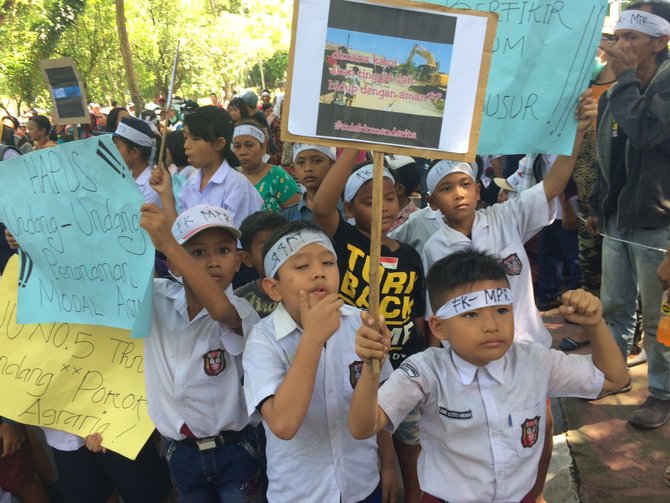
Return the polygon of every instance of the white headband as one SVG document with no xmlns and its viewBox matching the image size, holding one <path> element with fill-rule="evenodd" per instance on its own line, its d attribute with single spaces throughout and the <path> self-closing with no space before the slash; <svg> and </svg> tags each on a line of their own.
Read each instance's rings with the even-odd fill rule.
<svg viewBox="0 0 670 503">
<path fill-rule="evenodd" d="M 270 248 L 264 258 L 264 267 L 266 276 L 270 278 L 274 278 L 278 270 L 289 258 L 297 253 L 307 245 L 317 243 L 321 245 L 336 256 L 336 254 L 331 241 L 326 234 L 321 231 L 310 229 L 304 229 L 283 236 Z"/>
<path fill-rule="evenodd" d="M 263 145 L 265 141 L 265 135 L 263 131 L 256 127 L 251 125 L 242 125 L 234 128 L 233 136 L 233 140 L 237 137 L 243 135 L 249 135 L 253 137 L 258 140 Z"/>
<path fill-rule="evenodd" d="M 663 18 L 655 14 L 638 10 L 627 10 L 622 13 L 615 27 L 615 31 L 620 30 L 631 30 L 640 32 L 648 35 L 652 37 L 659 37 L 665 35 L 670 35 L 670 22 Z"/>
<path fill-rule="evenodd" d="M 346 183 L 344 193 L 344 200 L 349 203 L 353 200 L 360 188 L 367 182 L 373 179 L 373 171 L 374 169 L 372 164 L 362 167 L 350 175 Z M 383 168 L 383 178 L 388 178 L 394 183 L 396 181 L 391 173 L 387 168 Z"/>
<path fill-rule="evenodd" d="M 495 289 L 488 289 L 472 292 L 458 296 L 446 302 L 435 314 L 436 317 L 444 320 L 452 318 L 464 313 L 485 307 L 499 305 L 512 305 L 512 300 L 510 288 L 497 288 Z"/>
<path fill-rule="evenodd" d="M 471 164 L 459 161 L 443 160 L 435 164 L 428 173 L 426 179 L 426 185 L 429 194 L 432 194 L 440 181 L 445 177 L 456 172 L 464 173 L 470 176 L 475 182 L 476 180 L 475 173 Z"/>
<path fill-rule="evenodd" d="M 152 138 L 140 131 L 120 121 L 114 133 L 118 136 L 120 136 L 138 145 L 148 147 L 153 147 L 154 144 Z"/>
<path fill-rule="evenodd" d="M 293 147 L 293 162 L 295 162 L 298 155 L 302 152 L 308 150 L 314 150 L 322 153 L 335 162 L 336 158 L 336 150 L 334 147 L 330 147 L 314 145 L 297 143 Z"/>
</svg>

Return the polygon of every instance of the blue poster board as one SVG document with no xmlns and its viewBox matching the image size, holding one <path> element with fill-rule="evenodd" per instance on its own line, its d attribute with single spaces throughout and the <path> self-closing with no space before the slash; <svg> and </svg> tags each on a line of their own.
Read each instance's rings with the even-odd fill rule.
<svg viewBox="0 0 670 503">
<path fill-rule="evenodd" d="M 148 336 L 151 310 L 151 288 L 155 251 L 149 236 L 140 226 L 140 208 L 144 200 L 133 178 L 109 135 L 68 143 L 0 162 L 0 218 L 19 243 L 21 262 L 19 274 L 18 323 L 66 322 L 107 326 L 133 330 L 135 336 Z"/>
</svg>

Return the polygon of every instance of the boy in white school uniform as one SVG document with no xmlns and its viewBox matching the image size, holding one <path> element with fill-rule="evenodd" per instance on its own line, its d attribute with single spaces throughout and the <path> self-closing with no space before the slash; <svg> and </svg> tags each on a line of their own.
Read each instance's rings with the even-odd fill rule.
<svg viewBox="0 0 670 503">
<path fill-rule="evenodd" d="M 360 323 L 360 310 L 344 304 L 338 296 L 339 274 L 335 252 L 329 237 L 318 226 L 306 221 L 295 221 L 274 233 L 264 245 L 264 265 L 267 277 L 263 279 L 263 287 L 272 299 L 280 302 L 275 311 L 255 326 L 247 342 L 243 358 L 245 391 L 249 413 L 260 410 L 267 436 L 268 480 L 268 500 L 274 503 L 288 502 L 349 503 L 379 501 L 380 487 L 376 439 L 354 440 L 347 429 L 347 408 L 363 364 L 354 351 L 354 334 Z M 393 454 L 390 435 L 382 433 L 385 452 Z M 386 361 L 381 378 L 390 375 L 391 366 Z M 395 470 L 383 463 L 382 470 Z"/>
<path fill-rule="evenodd" d="M 429 269 L 436 261 L 457 251 L 469 248 L 473 248 L 491 253 L 497 257 L 506 270 L 512 297 L 517 341 L 539 342 L 548 348 L 551 344 L 551 337 L 535 305 L 530 265 L 524 246 L 525 242 L 553 221 L 556 209 L 553 200 L 564 190 L 573 170 L 584 132 L 596 115 L 597 107 L 588 89 L 579 98 L 576 114 L 579 123 L 572 156 L 558 156 L 552 169 L 542 182 L 523 192 L 516 198 L 478 211 L 479 187 L 471 165 L 463 162 L 440 161 L 433 165 L 427 175 L 426 181 L 431 207 L 440 211 L 443 217 L 439 231 L 425 244 L 422 255 L 425 270 Z M 553 423 L 550 407 L 547 403 L 547 435 L 535 493 L 539 501 L 543 501 L 542 491 L 551 456 Z M 430 308 L 431 302 L 427 302 L 426 320 L 431 316 Z"/>
<path fill-rule="evenodd" d="M 428 320 L 433 333 L 450 347 L 431 348 L 408 358 L 379 389 L 380 378 L 365 365 L 352 399 L 349 414 L 349 426 L 354 438 L 366 438 L 383 429 L 394 430 L 408 411 L 418 405 L 421 412 L 420 426 L 422 450 L 418 466 L 420 485 L 424 492 L 423 503 L 534 502 L 536 497 L 532 494 L 543 444 L 546 396 L 573 396 L 593 399 L 602 391 L 617 389 L 629 380 L 625 363 L 602 317 L 602 306 L 597 298 L 582 290 L 569 291 L 562 296 L 562 305 L 550 314 L 560 314 L 567 320 L 581 325 L 591 341 L 592 356 L 566 355 L 559 351 L 546 349 L 539 344 L 515 342 L 518 332 L 512 312 L 512 299 L 506 271 L 497 258 L 478 251 L 466 250 L 451 255 L 435 263 L 428 274 L 427 284 L 435 315 Z M 368 315 L 356 338 L 356 351 L 362 360 L 385 359 L 391 335 L 383 324 L 381 332 L 371 329 Z"/>
<path fill-rule="evenodd" d="M 166 279 L 154 279 L 152 327 L 151 336 L 145 340 L 145 367 L 148 412 L 157 429 L 167 440 L 167 458 L 178 493 L 185 501 L 234 501 L 265 502 L 265 463 L 262 448 L 262 429 L 258 424 L 258 417 L 249 417 L 242 389 L 242 353 L 245 335 L 259 318 L 248 302 L 233 295 L 231 281 L 240 264 L 236 246 L 240 234 L 230 214 L 223 208 L 207 205 L 197 205 L 183 212 L 172 225 L 164 212 L 154 205 L 143 205 L 141 225 L 150 235 L 156 247 L 166 255 L 171 272 L 183 280 L 183 285 Z"/>
</svg>

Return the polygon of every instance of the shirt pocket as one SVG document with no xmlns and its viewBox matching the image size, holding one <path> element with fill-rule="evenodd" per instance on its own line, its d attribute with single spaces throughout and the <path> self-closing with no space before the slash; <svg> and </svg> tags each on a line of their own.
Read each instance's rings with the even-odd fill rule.
<svg viewBox="0 0 670 503">
<path fill-rule="evenodd" d="M 543 446 L 545 433 L 546 413 L 546 403 L 539 403 L 532 407 L 512 411 L 509 416 L 509 421 L 512 432 L 512 441 L 519 457 L 526 457 L 530 456 Z"/>
</svg>

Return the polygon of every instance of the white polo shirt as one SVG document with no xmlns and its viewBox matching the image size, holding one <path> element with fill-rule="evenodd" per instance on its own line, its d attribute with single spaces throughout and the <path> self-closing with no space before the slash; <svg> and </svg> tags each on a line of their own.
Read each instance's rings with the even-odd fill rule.
<svg viewBox="0 0 670 503">
<path fill-rule="evenodd" d="M 178 440 L 186 437 L 179 431 L 185 423 L 197 438 L 213 436 L 224 430 L 241 431 L 250 421 L 242 389 L 242 368 L 241 355 L 244 345 L 244 338 L 225 325 L 213 320 L 204 309 L 189 322 L 185 292 L 182 285 L 166 279 L 154 279 L 151 333 L 144 343 L 144 359 L 148 412 L 158 431 L 167 438 Z M 259 317 L 248 302 L 233 295 L 230 286 L 226 293 L 242 320 L 244 335 L 248 334 Z"/>
<path fill-rule="evenodd" d="M 305 418 L 294 438 L 289 441 L 278 439 L 264 422 L 267 439 L 267 473 L 269 481 L 268 500 L 274 503 L 288 502 L 355 503 L 369 496 L 379 483 L 377 445 L 375 437 L 364 440 L 354 440 L 348 429 L 348 412 L 353 389 L 363 365 L 355 351 L 355 332 L 361 325 L 359 309 L 344 304 L 341 310 L 340 327 L 330 338 L 322 351 L 317 371 L 312 400 Z M 259 322 L 254 328 L 246 344 L 243 360 L 245 374 L 244 389 L 250 415 L 265 398 L 272 397 L 283 381 L 296 353 L 303 331 L 280 303 L 273 313 Z M 382 379 L 387 379 L 392 369 L 387 360 L 382 368 Z"/>
<path fill-rule="evenodd" d="M 388 234 L 389 238 L 408 244 L 421 253 L 425 244 L 439 229 L 443 219 L 440 210 L 433 210 L 428 206 L 410 214 L 406 222 Z"/>
<path fill-rule="evenodd" d="M 152 170 L 148 165 L 140 174 L 135 180 L 136 185 L 137 185 L 146 203 L 153 203 L 161 207 L 162 207 L 159 194 L 151 187 L 150 182 L 151 174 Z"/>
<path fill-rule="evenodd" d="M 505 268 L 512 293 L 515 330 L 515 341 L 520 342 L 538 342 L 549 348 L 552 340 L 535 305 L 530 263 L 523 244 L 553 221 L 555 213 L 555 203 L 547 203 L 543 183 L 540 183 L 521 193 L 519 197 L 476 211 L 470 239 L 441 221 L 439 230 L 425 244 L 422 254 L 424 269 L 427 273 L 431 265 L 440 259 L 461 250 L 472 248 L 489 253 L 497 257 Z M 426 320 L 432 313 L 429 302 L 426 302 Z"/>
<path fill-rule="evenodd" d="M 419 427 L 422 449 L 418 463 L 418 473 L 421 490 L 452 503 L 510 502 L 521 500 L 530 490 L 535 482 L 539 459 L 543 448 L 546 417 L 546 397 L 571 396 L 594 399 L 602 389 L 604 376 L 593 364 L 590 356 L 570 355 L 544 348 L 538 344 L 514 343 L 504 357 L 479 368 L 467 362 L 447 348 L 432 348 L 408 358 L 380 389 L 378 402 L 391 421 L 390 430 L 396 429 L 408 412 L 418 405 L 421 412 Z"/>
</svg>

